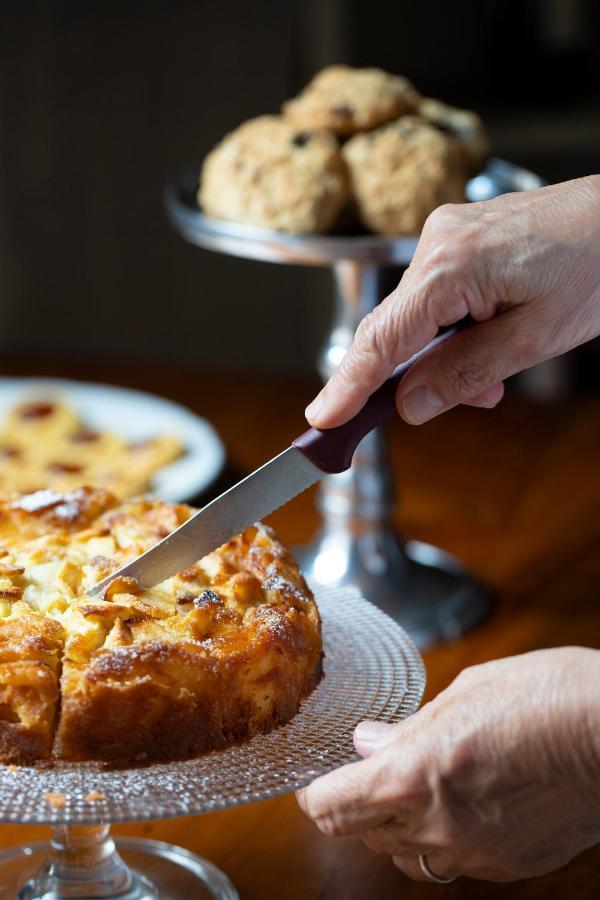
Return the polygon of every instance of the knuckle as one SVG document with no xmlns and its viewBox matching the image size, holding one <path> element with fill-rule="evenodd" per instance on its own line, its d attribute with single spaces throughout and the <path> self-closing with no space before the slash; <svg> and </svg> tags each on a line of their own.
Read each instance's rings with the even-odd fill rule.
<svg viewBox="0 0 600 900">
<path fill-rule="evenodd" d="M 359 360 L 366 356 L 384 360 L 388 359 L 390 347 L 390 335 L 386 317 L 382 316 L 378 311 L 374 310 L 366 315 L 361 321 L 357 329 L 354 341 L 354 349 Z"/>
<path fill-rule="evenodd" d="M 430 213 L 425 222 L 424 231 L 431 233 L 451 227 L 456 224 L 458 216 L 459 204 L 446 203 L 439 206 Z"/>
<path fill-rule="evenodd" d="M 452 234 L 443 233 L 435 236 L 431 242 L 427 256 L 427 266 L 435 275 L 439 279 L 442 273 L 455 262 L 457 253 L 457 242 L 456 237 Z"/>
<path fill-rule="evenodd" d="M 315 824 L 321 832 L 327 836 L 338 836 L 344 834 L 344 817 L 341 813 L 331 809 L 329 804 L 321 794 L 321 792 L 310 786 L 304 790 L 300 798 L 301 805 L 305 813 Z"/>
<path fill-rule="evenodd" d="M 323 817 L 322 806 L 318 790 L 314 785 L 310 785 L 299 792 L 298 798 L 302 809 L 309 818 L 316 822 Z"/>
<path fill-rule="evenodd" d="M 354 345 L 359 352 L 364 352 L 369 353 L 374 352 L 377 345 L 377 324 L 375 320 L 375 312 L 371 311 L 361 320 L 357 328 L 354 341 Z"/>
<path fill-rule="evenodd" d="M 454 680 L 453 684 L 459 686 L 469 686 L 478 681 L 481 667 L 479 666 L 470 666 L 460 671 Z"/>
<path fill-rule="evenodd" d="M 445 370 L 445 383 L 447 399 L 463 398 L 468 399 L 476 396 L 484 390 L 489 384 L 480 369 L 470 366 L 465 362 L 458 364 L 449 361 Z"/>
<path fill-rule="evenodd" d="M 329 814 L 321 816 L 315 820 L 315 823 L 319 829 L 325 836 L 332 837 L 337 837 L 345 834 L 345 830 L 343 826 L 343 822 L 334 815 Z"/>
<path fill-rule="evenodd" d="M 448 272 L 454 279 L 459 275 L 469 273 L 480 253 L 485 234 L 478 221 L 469 221 L 464 212 L 463 207 L 448 205 L 448 207 L 440 207 L 431 214 L 430 218 L 435 217 L 429 229 L 427 244 L 426 264 L 428 268 L 441 273 Z"/>
</svg>

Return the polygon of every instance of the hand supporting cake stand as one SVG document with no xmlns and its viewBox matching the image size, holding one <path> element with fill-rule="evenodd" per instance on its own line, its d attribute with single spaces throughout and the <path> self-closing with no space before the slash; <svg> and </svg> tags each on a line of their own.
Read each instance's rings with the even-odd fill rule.
<svg viewBox="0 0 600 900">
<path fill-rule="evenodd" d="M 112 841 L 108 824 L 198 814 L 265 799 L 299 788 L 322 774 L 357 758 L 351 738 L 356 724 L 366 717 L 394 723 L 413 713 L 420 704 L 426 679 L 420 655 L 404 631 L 383 613 L 352 590 L 314 588 L 322 618 L 325 655 L 325 675 L 319 686 L 302 705 L 299 714 L 287 725 L 242 744 L 194 760 L 127 769 L 112 769 L 93 764 L 58 764 L 50 768 L 0 766 L 0 821 L 14 824 L 45 823 L 53 826 L 52 841 L 0 850 L 0 896 L 17 900 L 106 900 L 239 900 L 239 895 L 227 876 L 212 864 L 186 850 L 157 841 L 123 838 Z"/>
<path fill-rule="evenodd" d="M 394 490 L 382 436 L 378 430 L 361 441 L 349 472 L 325 477 L 320 487 L 318 504 L 323 524 L 311 544 L 296 553 L 304 571 L 316 583 L 326 585 L 351 585 L 397 620 L 421 648 L 443 639 L 454 639 L 483 618 L 489 607 L 489 596 L 483 587 L 465 571 L 457 560 L 437 547 L 413 541 L 402 546 L 393 529 L 391 519 L 394 500 Z M 335 285 L 335 309 L 332 326 L 318 363 L 320 374 L 326 380 L 338 365 L 352 341 L 358 322 L 380 302 L 379 276 L 382 266 L 408 266 L 414 253 L 418 238 L 389 238 L 371 235 L 289 235 L 212 219 L 203 215 L 196 204 L 196 175 L 190 175 L 167 188 L 166 206 L 171 222 L 187 241 L 203 248 L 245 258 L 285 264 L 331 267 Z M 535 175 L 502 160 L 492 159 L 484 171 L 469 183 L 466 197 L 470 200 L 489 199 L 502 193 L 541 187 L 542 181 Z"/>
</svg>

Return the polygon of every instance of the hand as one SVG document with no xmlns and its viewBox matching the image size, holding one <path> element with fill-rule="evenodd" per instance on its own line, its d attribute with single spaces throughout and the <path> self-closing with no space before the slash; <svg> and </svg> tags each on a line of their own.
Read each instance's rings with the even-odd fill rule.
<svg viewBox="0 0 600 900">
<path fill-rule="evenodd" d="M 432 872 L 443 877 L 462 875 L 502 882 L 542 874 L 562 866 L 582 850 L 600 840 L 600 652 L 577 647 L 534 652 L 466 669 L 444 692 L 409 719 L 393 727 L 366 721 L 355 730 L 355 747 L 364 758 L 318 779 L 298 794 L 300 805 L 326 835 L 358 835 L 373 850 L 391 855 L 396 866 L 412 878 L 424 881 L 417 855 L 425 852 Z"/>
<path fill-rule="evenodd" d="M 435 335 L 440 326 L 456 322 L 469 312 L 478 324 L 445 342 L 412 367 L 397 389 L 398 413 L 410 424 L 419 424 L 460 403 L 493 408 L 503 396 L 503 379 L 533 365 L 564 352 L 600 334 L 600 176 L 593 176 L 540 189 L 505 195 L 491 201 L 439 207 L 428 218 L 413 260 L 395 291 L 360 323 L 353 343 L 336 372 L 306 412 L 310 425 L 323 429 L 344 423 L 360 410 L 372 392 L 389 376 L 396 366 L 424 347 Z"/>
</svg>

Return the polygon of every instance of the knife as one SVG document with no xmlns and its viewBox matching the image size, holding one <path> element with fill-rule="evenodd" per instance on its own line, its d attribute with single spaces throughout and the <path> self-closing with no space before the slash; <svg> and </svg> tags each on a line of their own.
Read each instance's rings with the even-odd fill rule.
<svg viewBox="0 0 600 900">
<path fill-rule="evenodd" d="M 113 579 L 124 576 L 135 578 L 142 588 L 149 588 L 178 573 L 220 546 L 258 520 L 266 516 L 328 474 L 341 473 L 350 467 L 354 452 L 362 438 L 396 411 L 395 398 L 398 385 L 411 366 L 437 346 L 473 322 L 468 316 L 454 326 L 440 333 L 425 347 L 407 361 L 398 366 L 387 380 L 372 394 L 363 407 L 351 420 L 340 426 L 325 430 L 310 428 L 291 442 L 291 446 L 210 502 L 157 544 L 88 590 L 89 595 L 100 595 Z"/>
</svg>

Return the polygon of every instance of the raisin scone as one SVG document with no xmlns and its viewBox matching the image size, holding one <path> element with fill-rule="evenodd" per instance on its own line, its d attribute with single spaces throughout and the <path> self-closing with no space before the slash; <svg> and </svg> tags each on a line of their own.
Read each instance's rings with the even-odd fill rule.
<svg viewBox="0 0 600 900">
<path fill-rule="evenodd" d="M 410 82 L 404 77 L 390 74 L 378 68 L 367 68 L 357 69 L 342 65 L 334 65 L 319 71 L 298 97 L 285 102 L 281 108 L 285 118 L 293 125 L 304 128 L 323 128 L 344 137 L 373 128 L 415 110 L 420 100 L 420 96 Z"/>
<path fill-rule="evenodd" d="M 386 235 L 418 235 L 428 215 L 439 205 L 449 202 L 465 202 L 466 175 L 456 140 L 415 116 L 406 116 L 371 132 L 354 136 L 342 148 L 349 169 L 353 192 L 363 225 L 374 232 Z"/>
<path fill-rule="evenodd" d="M 169 533 L 193 513 L 190 507 L 143 499 L 119 505 L 108 491 L 86 488 L 61 495 L 48 490 L 0 501 L 0 762 L 21 764 L 54 757 L 70 760 L 103 760 L 125 763 L 186 758 L 268 731 L 292 718 L 321 677 L 322 653 L 319 613 L 297 565 L 270 530 L 259 523 L 184 571 L 149 590 L 142 590 L 132 578 L 114 578 L 100 598 L 87 596 L 88 588 Z"/>
<path fill-rule="evenodd" d="M 207 215 L 248 225 L 292 233 L 323 232 L 330 228 L 348 198 L 348 180 L 346 170 L 336 138 L 326 132 L 301 129 L 276 116 L 262 116 L 245 123 L 228 135 L 207 155 L 202 168 L 198 202 Z"/>
<path fill-rule="evenodd" d="M 489 135 L 480 117 L 473 111 L 454 107 L 432 98 L 423 98 L 418 107 L 418 115 L 437 127 L 455 136 L 462 151 L 466 167 L 470 175 L 480 171 L 485 162 L 490 150 L 490 140 Z"/>
</svg>

